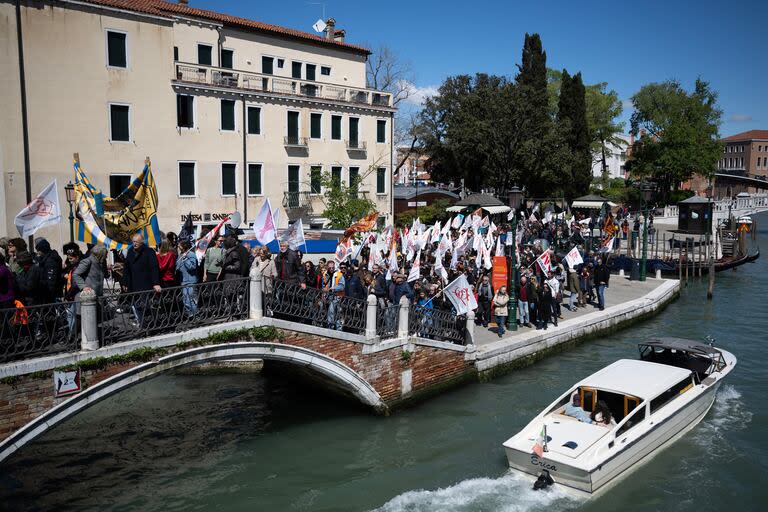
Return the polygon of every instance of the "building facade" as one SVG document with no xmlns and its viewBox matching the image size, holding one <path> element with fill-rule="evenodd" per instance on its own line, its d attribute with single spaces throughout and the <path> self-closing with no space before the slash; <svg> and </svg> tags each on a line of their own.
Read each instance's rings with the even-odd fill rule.
<svg viewBox="0 0 768 512">
<path fill-rule="evenodd" d="M 732 135 L 721 140 L 724 144 L 723 154 L 718 166 L 720 171 L 743 174 L 744 176 L 765 178 L 768 174 L 768 130 L 752 130 Z"/>
<path fill-rule="evenodd" d="M 397 148 L 397 162 L 403 162 L 395 177 L 395 183 L 402 185 L 413 185 L 418 181 L 420 185 L 425 185 L 431 182 L 431 177 L 429 172 L 427 171 L 426 166 L 429 156 L 419 148 L 412 148 L 409 146 L 402 146 Z"/>
<path fill-rule="evenodd" d="M 605 155 L 607 175 L 608 179 L 620 178 L 627 179 L 627 174 L 624 167 L 627 161 L 631 146 L 634 140 L 630 135 L 617 135 L 624 142 L 618 147 L 609 144 L 606 147 L 606 155 Z M 603 165 L 601 152 L 596 152 L 593 156 L 593 162 L 592 171 L 593 177 L 598 178 L 602 176 Z"/>
<path fill-rule="evenodd" d="M 233 211 L 240 211 L 249 224 L 268 197 L 274 209 L 282 209 L 279 224 L 283 228 L 290 219 L 303 218 L 305 225 L 323 226 L 322 174 L 358 183 L 357 192 L 370 198 L 384 217 L 391 217 L 392 138 L 394 115 L 390 94 L 366 89 L 367 49 L 347 43 L 331 18 L 323 37 L 267 24 L 159 0 L 23 0 L 18 18 L 14 1 L 0 0 L 0 85 L 0 119 L 0 162 L 3 176 L 0 193 L 4 199 L 0 220 L 6 234 L 14 236 L 13 216 L 27 204 L 26 160 L 32 197 L 56 177 L 62 206 L 66 209 L 64 185 L 73 178 L 72 155 L 79 152 L 82 167 L 95 185 L 114 198 L 143 167 L 145 158 L 150 157 L 159 197 L 158 220 L 162 231 L 177 231 L 190 211 L 196 225 L 210 225 Z M 55 231 L 41 234 L 58 240 Z M 21 115 L 24 109 L 27 114 L 26 128 Z M 24 138 L 30 148 L 25 156 Z"/>
</svg>

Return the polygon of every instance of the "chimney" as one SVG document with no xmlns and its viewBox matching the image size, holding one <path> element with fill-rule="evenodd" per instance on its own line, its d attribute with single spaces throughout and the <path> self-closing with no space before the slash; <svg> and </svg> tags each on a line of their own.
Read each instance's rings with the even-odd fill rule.
<svg viewBox="0 0 768 512">
<path fill-rule="evenodd" d="M 335 40 L 335 22 L 336 22 L 334 18 L 329 18 L 326 22 L 325 35 L 325 39 L 330 40 Z"/>
<path fill-rule="evenodd" d="M 336 30 L 334 36 L 334 41 L 343 43 L 345 39 L 345 30 Z"/>
</svg>

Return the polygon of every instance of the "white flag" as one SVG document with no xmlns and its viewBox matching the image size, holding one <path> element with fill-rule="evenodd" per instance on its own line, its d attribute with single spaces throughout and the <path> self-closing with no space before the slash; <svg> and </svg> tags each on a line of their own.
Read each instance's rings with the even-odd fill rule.
<svg viewBox="0 0 768 512">
<path fill-rule="evenodd" d="M 399 271 L 397 256 L 397 251 L 393 246 L 390 251 L 389 258 L 389 264 L 388 268 L 391 272 L 395 273 Z"/>
<path fill-rule="evenodd" d="M 300 218 L 288 227 L 282 235 L 280 239 L 282 241 L 286 241 L 290 249 L 294 250 L 298 250 L 299 247 L 304 246 L 306 242 L 305 239 L 302 220 Z"/>
<path fill-rule="evenodd" d="M 451 228 L 455 229 L 459 229 L 462 225 L 463 219 L 464 219 L 464 215 L 460 214 L 458 214 L 453 220 L 451 224 Z"/>
<path fill-rule="evenodd" d="M 441 226 L 439 221 L 436 221 L 436 222 L 432 230 L 432 235 L 430 241 L 430 243 L 434 243 L 439 241 Z"/>
<path fill-rule="evenodd" d="M 450 221 L 446 221 L 446 222 L 442 229 L 440 233 L 442 235 L 446 235 L 448 234 L 451 227 L 451 223 Z"/>
<path fill-rule="evenodd" d="M 583 263 L 583 259 L 581 255 L 576 246 L 574 246 L 571 250 L 566 256 L 566 260 L 568 264 L 571 269 L 575 269 L 579 265 Z"/>
<path fill-rule="evenodd" d="M 408 275 L 407 282 L 411 282 L 420 279 L 420 261 L 421 251 L 417 252 L 416 257 Z"/>
<path fill-rule="evenodd" d="M 609 240 L 606 241 L 604 246 L 600 248 L 598 252 L 601 253 L 608 253 L 613 251 L 615 237 L 612 236 Z"/>
<path fill-rule="evenodd" d="M 483 250 L 483 263 L 486 269 L 490 270 L 491 268 L 492 270 L 492 263 L 490 249 L 484 245 Z"/>
<path fill-rule="evenodd" d="M 477 303 L 472 290 L 464 274 L 462 274 L 444 288 L 444 292 L 451 302 L 456 310 L 457 315 L 462 315 L 477 308 Z"/>
<path fill-rule="evenodd" d="M 269 199 L 267 198 L 263 204 L 262 207 L 253 224 L 253 228 L 256 238 L 262 245 L 266 245 L 276 238 L 276 227 Z"/>
<path fill-rule="evenodd" d="M 469 214 L 464 218 L 464 221 L 460 229 L 465 230 L 469 229 L 472 225 L 473 219 L 473 215 Z"/>
<path fill-rule="evenodd" d="M 551 271 L 551 259 L 549 250 L 545 250 L 537 259 L 536 262 L 544 273 Z"/>
<path fill-rule="evenodd" d="M 47 186 L 24 208 L 18 213 L 14 220 L 15 225 L 21 237 L 26 238 L 34 234 L 41 228 L 51 225 L 58 224 L 61 220 L 61 212 L 59 204 L 57 188 L 57 182 L 55 179 Z"/>
<path fill-rule="evenodd" d="M 435 263 L 433 267 L 433 272 L 438 275 L 439 275 L 443 283 L 447 283 L 448 277 L 447 271 L 444 267 L 443 262 L 444 254 L 438 250 L 435 254 Z"/>
<path fill-rule="evenodd" d="M 498 256 L 503 256 L 501 241 L 501 236 L 500 236 L 498 237 L 497 238 L 497 243 L 495 251 L 495 255 Z"/>
</svg>

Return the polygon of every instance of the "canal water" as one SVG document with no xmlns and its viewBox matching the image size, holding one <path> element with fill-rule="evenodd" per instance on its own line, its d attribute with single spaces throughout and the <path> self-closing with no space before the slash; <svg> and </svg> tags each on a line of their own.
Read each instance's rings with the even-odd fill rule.
<svg viewBox="0 0 768 512">
<path fill-rule="evenodd" d="M 717 276 L 715 301 L 705 301 L 706 282 L 692 282 L 679 299 L 655 318 L 617 334 L 594 340 L 488 383 L 468 385 L 386 418 L 374 417 L 355 404 L 342 401 L 280 375 L 165 376 L 143 383 L 100 403 L 46 433 L 0 466 L 0 508 L 7 510 L 53 510 L 188 511 L 192 510 L 273 511 L 473 511 L 582 510 L 662 511 L 765 510 L 768 502 L 768 399 L 766 347 L 768 327 L 764 292 L 768 287 L 768 258 Z M 703 339 L 709 334 L 739 358 L 739 364 L 719 391 L 714 407 L 700 425 L 608 492 L 594 500 L 575 499 L 558 489 L 534 492 L 529 482 L 509 473 L 501 444 L 573 382 L 620 358 L 636 358 L 636 343 L 659 334 Z"/>
</svg>

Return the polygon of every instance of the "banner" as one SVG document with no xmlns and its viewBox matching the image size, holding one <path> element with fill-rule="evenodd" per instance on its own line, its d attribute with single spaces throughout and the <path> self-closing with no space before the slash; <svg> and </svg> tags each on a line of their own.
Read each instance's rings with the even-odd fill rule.
<svg viewBox="0 0 768 512">
<path fill-rule="evenodd" d="M 578 249 L 575 245 L 571 250 L 566 256 L 566 260 L 568 264 L 571 269 L 575 269 L 577 265 L 583 264 L 583 259 Z"/>
<path fill-rule="evenodd" d="M 457 315 L 462 315 L 477 308 L 477 303 L 472 289 L 467 281 L 466 276 L 462 274 L 444 288 L 444 292 L 451 302 L 456 310 Z"/>
<path fill-rule="evenodd" d="M 25 238 L 31 236 L 42 228 L 51 225 L 55 225 L 61 222 L 61 212 L 58 199 L 57 182 L 55 179 L 47 186 L 24 208 L 18 213 L 14 220 L 14 223 L 19 233 L 20 237 Z"/>
<path fill-rule="evenodd" d="M 492 286 L 495 291 L 499 290 L 501 286 L 507 286 L 508 275 L 507 258 L 502 256 L 496 256 L 493 258 L 492 279 Z"/>
<path fill-rule="evenodd" d="M 276 239 L 276 227 L 269 199 L 267 198 L 264 202 L 252 226 L 256 237 L 260 244 L 266 245 Z"/>
<path fill-rule="evenodd" d="M 279 239 L 288 243 L 289 248 L 295 251 L 300 247 L 306 245 L 306 242 L 304 234 L 302 219 L 300 218 L 288 227 Z"/>
<path fill-rule="evenodd" d="M 408 275 L 407 282 L 411 282 L 420 279 L 420 263 L 421 251 L 417 252 L 416 257 Z"/>
<path fill-rule="evenodd" d="M 209 246 L 210 246 L 212 240 L 217 234 L 223 225 L 229 221 L 229 216 L 223 220 L 216 226 L 204 236 L 197 241 L 195 245 L 195 252 L 197 259 L 199 265 L 201 263 Z"/>
<path fill-rule="evenodd" d="M 351 252 L 351 245 L 348 240 L 343 240 L 338 243 L 336 250 L 334 258 L 337 264 L 338 265 L 346 260 L 350 256 Z"/>
<path fill-rule="evenodd" d="M 149 247 L 157 247 L 162 239 L 157 219 L 157 211 L 158 197 L 155 183 L 151 170 L 150 160 L 146 159 L 144 169 L 116 198 L 107 197 L 92 184 L 83 170 L 76 155 L 74 163 L 77 211 L 76 222 L 77 239 L 85 243 L 104 243 L 108 248 L 121 250 L 128 247 L 134 234 L 141 233 Z"/>
<path fill-rule="evenodd" d="M 551 271 L 551 259 L 549 250 L 545 250 L 537 259 L 536 262 L 544 273 Z"/>
<path fill-rule="evenodd" d="M 342 239 L 344 241 L 350 238 L 355 234 L 359 232 L 365 232 L 374 230 L 379 213 L 377 211 L 373 211 L 347 228 L 344 233 Z"/>
</svg>

